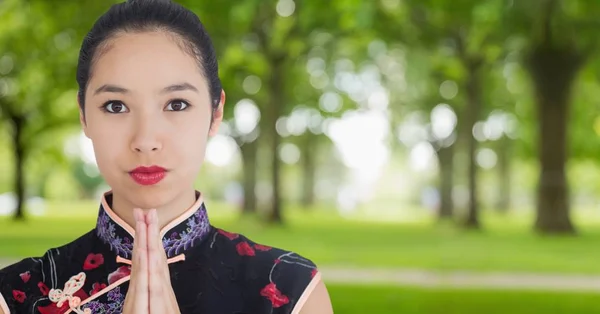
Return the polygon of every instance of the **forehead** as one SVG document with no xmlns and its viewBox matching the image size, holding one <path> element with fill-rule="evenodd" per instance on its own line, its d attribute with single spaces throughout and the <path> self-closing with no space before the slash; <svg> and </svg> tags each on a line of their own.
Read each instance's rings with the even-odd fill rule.
<svg viewBox="0 0 600 314">
<path fill-rule="evenodd" d="M 154 32 L 132 33 L 121 33 L 110 39 L 102 49 L 98 50 L 91 73 L 89 88 L 93 88 L 106 84 L 114 84 L 121 85 L 134 91 L 153 90 L 184 81 L 194 85 L 199 89 L 203 89 L 206 84 L 197 60 L 191 54 L 184 50 L 174 35 L 161 31 Z"/>
</svg>

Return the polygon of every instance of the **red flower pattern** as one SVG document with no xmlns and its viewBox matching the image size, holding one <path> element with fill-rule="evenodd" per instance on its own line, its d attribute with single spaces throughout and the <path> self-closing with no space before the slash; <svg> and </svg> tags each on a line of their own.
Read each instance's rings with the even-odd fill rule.
<svg viewBox="0 0 600 314">
<path fill-rule="evenodd" d="M 254 247 L 256 250 L 263 251 L 268 251 L 272 249 L 273 248 L 268 246 L 257 244 L 255 244 Z"/>
<path fill-rule="evenodd" d="M 26 298 L 26 294 L 22 291 L 18 290 L 14 290 L 12 291 L 13 297 L 17 302 L 22 303 L 24 302 Z"/>
<path fill-rule="evenodd" d="M 246 242 L 241 242 L 236 245 L 236 249 L 239 255 L 242 256 L 255 256 L 255 250 Z"/>
<path fill-rule="evenodd" d="M 110 285 L 119 280 L 125 277 L 130 275 L 132 269 L 128 266 L 121 266 L 115 271 L 108 275 L 108 284 Z"/>
<path fill-rule="evenodd" d="M 26 272 L 20 274 L 20 278 L 22 279 L 24 283 L 26 283 L 30 280 L 31 276 L 30 271 L 26 271 Z"/>
<path fill-rule="evenodd" d="M 102 255 L 103 254 L 96 254 L 90 253 L 84 262 L 83 269 L 86 270 L 90 270 L 98 268 L 98 267 L 104 263 L 104 259 Z"/>
<path fill-rule="evenodd" d="M 41 282 L 40 281 L 37 285 L 40 290 L 41 293 L 45 296 L 47 296 L 49 293 L 49 289 L 46 285 L 45 283 Z"/>
<path fill-rule="evenodd" d="M 274 308 L 277 308 L 289 303 L 289 298 L 281 293 L 278 289 L 275 284 L 271 282 L 261 290 L 260 294 L 270 300 Z"/>
<path fill-rule="evenodd" d="M 239 237 L 239 234 L 233 233 L 228 232 L 220 229 L 218 229 L 218 233 L 226 237 L 230 240 L 233 240 Z"/>
<path fill-rule="evenodd" d="M 90 292 L 90 296 L 91 296 L 99 292 L 103 289 L 107 287 L 107 285 L 103 283 L 94 283 L 92 286 L 92 290 Z"/>
</svg>

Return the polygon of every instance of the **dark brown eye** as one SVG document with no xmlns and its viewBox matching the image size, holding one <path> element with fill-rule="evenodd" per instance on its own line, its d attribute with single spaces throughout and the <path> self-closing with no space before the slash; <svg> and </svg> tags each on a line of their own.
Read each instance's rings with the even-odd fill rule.
<svg viewBox="0 0 600 314">
<path fill-rule="evenodd" d="M 108 112 L 113 113 L 122 113 L 127 111 L 127 107 L 122 103 L 117 101 L 112 101 L 110 102 L 109 102 L 104 105 L 104 109 Z"/>
<path fill-rule="evenodd" d="M 184 101 L 180 100 L 177 100 L 173 101 L 168 104 L 166 109 L 169 111 L 182 111 L 186 109 L 189 105 Z"/>
</svg>

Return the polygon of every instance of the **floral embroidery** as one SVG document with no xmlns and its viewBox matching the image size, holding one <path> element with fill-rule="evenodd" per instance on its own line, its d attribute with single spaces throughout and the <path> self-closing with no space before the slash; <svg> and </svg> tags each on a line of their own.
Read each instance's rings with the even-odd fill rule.
<svg viewBox="0 0 600 314">
<path fill-rule="evenodd" d="M 222 235 L 226 237 L 230 240 L 233 240 L 239 237 L 239 234 L 233 233 L 228 232 L 220 229 L 218 229 L 217 232 Z"/>
<path fill-rule="evenodd" d="M 192 247 L 210 232 L 210 225 L 205 206 L 202 204 L 187 220 L 174 227 L 172 231 L 163 237 L 162 241 L 168 258 L 179 255 L 183 251 Z M 133 247 L 133 236 L 121 226 L 112 220 L 104 208 L 101 206 L 97 222 L 96 231 L 97 236 L 104 242 L 110 246 L 110 249 L 123 258 L 131 258 Z"/>
<path fill-rule="evenodd" d="M 314 268 L 311 273 L 311 278 L 314 278 L 318 272 L 317 268 Z"/>
<path fill-rule="evenodd" d="M 92 285 L 92 289 L 89 294 L 91 296 L 99 292 L 103 289 L 107 287 L 107 285 L 103 283 L 95 283 Z"/>
<path fill-rule="evenodd" d="M 121 292 L 120 287 L 116 287 L 116 288 L 107 293 L 108 303 L 101 303 L 100 301 L 94 300 L 82 306 L 88 310 L 92 313 L 113 314 L 122 313 L 122 307 L 124 302 L 125 296 Z"/>
<path fill-rule="evenodd" d="M 26 283 L 30 280 L 31 276 L 30 271 L 26 271 L 26 272 L 20 274 L 20 277 L 24 283 Z"/>
<path fill-rule="evenodd" d="M 104 257 L 100 254 L 89 254 L 84 262 L 83 269 L 86 270 L 90 270 L 98 268 L 98 267 L 104 263 Z"/>
<path fill-rule="evenodd" d="M 205 208 L 203 204 L 189 219 L 188 217 L 186 224 L 187 228 L 179 233 L 174 232 L 168 237 L 163 237 L 163 245 L 166 251 L 167 257 L 170 258 L 180 254 L 182 250 L 186 250 L 194 246 L 195 242 L 199 240 L 209 233 L 210 229 L 210 225 Z"/>
<path fill-rule="evenodd" d="M 276 308 L 280 307 L 288 303 L 289 303 L 289 298 L 281 293 L 273 282 L 271 282 L 260 291 L 260 295 L 265 297 L 271 301 L 273 307 Z"/>
<path fill-rule="evenodd" d="M 289 298 L 285 295 L 279 290 L 274 282 L 273 277 L 273 272 L 276 266 L 282 263 L 293 264 L 312 269 L 311 274 L 311 279 L 316 275 L 317 271 L 316 267 L 308 260 L 292 252 L 288 252 L 275 259 L 269 275 L 269 283 L 260 291 L 260 295 L 265 297 L 271 301 L 273 307 L 277 308 L 289 303 Z"/>
<path fill-rule="evenodd" d="M 236 249 L 239 255 L 242 256 L 255 256 L 255 252 L 253 248 L 246 242 L 241 242 L 236 245 Z"/>
<path fill-rule="evenodd" d="M 131 271 L 131 270 L 130 266 L 121 266 L 115 271 L 108 275 L 108 284 L 110 285 L 119 280 L 125 277 L 130 275 Z"/>
<path fill-rule="evenodd" d="M 46 285 L 45 283 L 41 282 L 40 281 L 37 285 L 40 290 L 40 293 L 41 291 L 42 295 L 47 296 L 49 293 L 49 289 Z"/>
<path fill-rule="evenodd" d="M 77 292 L 80 291 L 83 286 L 85 282 L 86 277 L 85 273 L 81 272 L 76 275 L 71 277 L 67 282 L 63 290 L 58 289 L 54 289 L 50 290 L 49 295 L 49 299 L 58 307 L 62 307 L 65 302 L 68 303 L 70 309 L 74 312 L 78 314 L 92 314 L 90 309 L 80 310 L 81 298 L 73 295 Z"/>
<path fill-rule="evenodd" d="M 112 223 L 111 219 L 103 208 L 101 206 L 100 210 L 99 215 L 97 222 L 96 230 L 98 237 L 108 244 L 113 251 L 119 255 L 121 255 L 126 258 L 129 258 L 132 254 L 133 244 L 130 238 L 126 236 L 122 237 L 116 235 L 116 224 Z"/>
<path fill-rule="evenodd" d="M 18 290 L 13 290 L 12 293 L 13 293 L 13 297 L 17 302 L 22 303 L 24 302 L 26 298 L 26 294 L 22 291 Z"/>
</svg>

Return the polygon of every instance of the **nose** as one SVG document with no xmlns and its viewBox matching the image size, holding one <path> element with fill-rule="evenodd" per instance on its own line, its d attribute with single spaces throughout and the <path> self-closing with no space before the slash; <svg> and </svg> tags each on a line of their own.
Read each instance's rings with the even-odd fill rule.
<svg viewBox="0 0 600 314">
<path fill-rule="evenodd" d="M 159 137 L 159 131 L 157 127 L 157 124 L 153 122 L 151 118 L 146 116 L 147 117 L 140 117 L 133 127 L 134 127 L 133 136 L 131 142 L 131 151 L 138 153 L 150 153 L 160 151 L 162 148 L 162 143 Z"/>
</svg>

